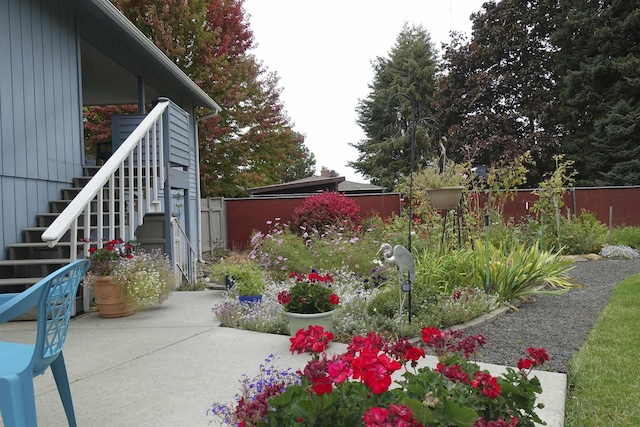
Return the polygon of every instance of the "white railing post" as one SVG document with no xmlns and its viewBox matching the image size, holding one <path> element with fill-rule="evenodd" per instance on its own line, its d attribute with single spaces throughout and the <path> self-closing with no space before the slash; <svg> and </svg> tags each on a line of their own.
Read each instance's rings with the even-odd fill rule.
<svg viewBox="0 0 640 427">
<path fill-rule="evenodd" d="M 88 257 L 90 248 L 93 243 L 99 248 L 103 247 L 105 242 L 119 237 L 126 241 L 134 238 L 136 226 L 142 225 L 144 216 L 148 212 L 157 210 L 160 197 L 160 191 L 164 191 L 166 172 L 164 166 L 165 137 L 163 123 L 163 116 L 169 105 L 169 101 L 163 100 L 157 104 L 77 195 L 44 232 L 41 237 L 50 247 L 54 247 L 68 230 L 71 241 L 70 248 L 72 261 L 77 257 L 78 239 L 78 217 L 84 214 L 84 256 Z M 195 281 L 195 265 L 197 255 L 179 221 L 172 217 L 173 227 L 169 228 L 174 234 L 175 241 L 174 259 L 176 270 L 190 281 Z M 95 242 L 91 242 L 93 235 L 92 219 L 93 211 L 91 204 L 97 202 L 95 213 L 96 217 Z M 105 193 L 109 199 L 105 201 Z"/>
<path fill-rule="evenodd" d="M 149 130 L 157 126 L 169 104 L 169 101 L 160 101 L 152 111 L 144 118 L 140 124 L 111 156 L 79 193 L 44 232 L 41 237 L 50 247 L 54 247 L 68 230 L 73 239 L 77 240 L 78 232 L 78 216 L 85 214 L 84 233 L 85 238 L 91 238 L 91 203 L 96 201 L 96 246 L 103 247 L 103 240 L 110 240 L 120 237 L 124 239 L 132 237 L 136 226 L 141 224 L 148 204 L 141 198 L 145 197 L 152 200 L 158 200 L 157 188 L 151 190 L 149 176 L 145 178 L 147 185 L 145 189 L 142 184 L 142 179 L 145 169 L 134 167 L 134 150 L 138 150 L 138 160 L 142 163 L 141 139 L 146 139 L 148 144 Z M 128 183 L 130 207 L 125 207 L 125 188 L 127 181 L 125 174 L 125 165 L 128 158 L 130 171 Z M 138 193 L 137 218 L 134 209 L 136 205 L 133 197 L 136 189 Z M 105 189 L 108 199 L 108 209 L 104 207 Z M 117 193 L 119 197 L 120 209 L 115 209 Z M 77 247 L 77 242 L 72 240 L 70 251 Z M 129 237 L 125 231 L 127 221 L 129 225 Z M 108 225 L 105 225 L 105 215 L 108 215 Z M 139 188 L 135 189 L 135 178 Z M 115 232 L 119 229 L 119 235 Z M 154 150 L 156 145 L 152 144 Z"/>
</svg>

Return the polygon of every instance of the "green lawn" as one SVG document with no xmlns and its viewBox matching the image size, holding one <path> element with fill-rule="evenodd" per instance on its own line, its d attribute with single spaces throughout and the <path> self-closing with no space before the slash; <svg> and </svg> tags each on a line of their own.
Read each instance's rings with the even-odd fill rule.
<svg viewBox="0 0 640 427">
<path fill-rule="evenodd" d="M 565 419 L 565 427 L 640 426 L 640 274 L 636 274 L 619 283 L 584 345 L 572 360 Z"/>
</svg>

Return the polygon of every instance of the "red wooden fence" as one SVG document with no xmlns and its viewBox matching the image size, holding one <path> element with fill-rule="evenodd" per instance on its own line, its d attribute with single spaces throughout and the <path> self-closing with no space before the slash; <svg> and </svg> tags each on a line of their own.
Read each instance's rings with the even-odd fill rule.
<svg viewBox="0 0 640 427">
<path fill-rule="evenodd" d="M 251 234 L 256 230 L 266 233 L 271 227 L 267 222 L 279 218 L 282 223 L 289 222 L 292 218 L 294 209 L 304 202 L 304 196 L 284 196 L 275 198 L 257 198 L 225 199 L 225 205 L 227 229 L 227 245 L 230 250 L 242 250 L 247 249 Z M 393 214 L 400 215 L 400 195 L 396 192 L 386 194 L 364 195 L 348 195 L 360 206 L 360 213 L 363 218 L 376 215 L 385 218 Z"/>
<path fill-rule="evenodd" d="M 255 229 L 266 233 L 271 226 L 266 222 L 280 218 L 280 222 L 290 222 L 295 208 L 303 203 L 305 196 L 281 196 L 283 197 L 262 198 L 225 199 L 225 205 L 227 229 L 227 245 L 229 249 L 242 250 L 247 248 L 252 233 Z M 572 214 L 580 214 L 583 209 L 595 214 L 598 220 L 607 225 L 615 226 L 640 226 L 640 187 L 603 187 L 599 188 L 577 188 L 569 190 L 564 197 L 563 215 Z M 349 196 L 360 206 L 362 216 L 365 217 L 377 214 L 384 218 L 394 214 L 400 215 L 401 207 L 400 195 L 396 193 L 385 194 Z M 537 198 L 530 190 L 520 190 L 513 200 L 507 200 L 503 209 L 504 217 L 519 221 L 527 215 Z"/>
<path fill-rule="evenodd" d="M 580 188 L 570 189 L 564 196 L 563 216 L 567 216 L 567 211 L 572 215 L 579 215 L 583 209 L 593 213 L 600 222 L 614 227 L 623 225 L 632 226 L 640 226 L 640 187 L 600 187 L 598 188 Z M 504 218 L 513 218 L 518 221 L 528 214 L 527 207 L 530 209 L 535 201 L 537 201 L 537 196 L 533 195 L 531 190 L 520 190 L 513 201 L 507 200 L 504 207 Z"/>
</svg>

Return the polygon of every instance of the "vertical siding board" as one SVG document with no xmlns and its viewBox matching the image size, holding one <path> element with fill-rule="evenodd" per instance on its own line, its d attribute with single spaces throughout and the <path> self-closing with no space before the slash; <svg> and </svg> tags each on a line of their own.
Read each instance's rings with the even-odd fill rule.
<svg viewBox="0 0 640 427">
<path fill-rule="evenodd" d="M 15 192 L 13 200 L 13 204 L 15 213 L 14 230 L 15 230 L 14 241 L 21 241 L 21 230 L 29 225 L 29 220 L 33 218 L 28 218 L 28 204 L 27 199 L 36 199 L 37 192 L 32 194 L 33 197 L 27 197 L 27 179 L 23 178 L 16 178 L 14 184 Z"/>
<path fill-rule="evenodd" d="M 4 210 L 0 208 L 0 260 L 5 259 L 6 255 L 6 250 L 4 249 L 7 243 L 5 239 L 3 231 L 5 222 L 4 221 Z M 3 183 L 5 179 L 0 173 L 0 199 L 6 196 L 3 191 Z"/>
<path fill-rule="evenodd" d="M 1 60 L 0 63 L 0 140 L 2 152 L 0 157 L 0 175 L 9 175 L 13 169 L 13 150 L 9 143 L 13 138 L 13 116 L 11 80 L 12 82 L 11 61 Z M 3 0 L 0 4 L 0 40 L 10 41 L 10 33 L 9 2 Z M 10 58 L 10 43 L 0 43 L 0 58 Z"/>
<path fill-rule="evenodd" d="M 56 128 L 56 119 L 52 111 L 55 111 L 55 91 L 53 49 L 53 30 L 51 22 L 53 13 L 52 11 L 54 2 L 44 0 L 41 6 L 42 16 L 46 17 L 43 21 L 42 26 L 43 42 L 43 57 L 44 89 L 42 103 L 47 112 L 44 116 L 43 121 L 45 136 L 47 143 L 45 147 L 39 146 L 46 159 L 47 165 L 47 177 L 54 180 L 57 176 L 57 154 L 55 142 Z"/>
<path fill-rule="evenodd" d="M 70 137 L 70 131 L 69 127 L 70 119 L 68 107 L 71 101 L 68 93 L 69 89 L 68 77 L 68 65 L 70 56 L 68 42 L 69 35 L 67 33 L 66 22 L 62 7 L 60 13 L 61 18 L 60 23 L 60 53 L 58 67 L 60 67 L 60 71 L 61 91 L 59 100 L 61 108 L 60 109 L 62 114 L 61 121 L 64 125 L 60 129 L 60 144 L 62 155 L 62 161 L 59 160 L 59 164 L 62 166 L 58 178 L 60 180 L 64 180 L 71 156 L 71 146 L 72 140 Z"/>
<path fill-rule="evenodd" d="M 8 141 L 3 140 L 3 157 L 8 160 L 4 163 L 6 175 L 15 176 L 21 168 L 16 165 L 17 161 L 16 156 L 18 153 L 16 145 L 19 145 L 24 139 L 24 124 L 22 120 L 24 108 L 22 101 L 23 97 L 22 88 L 20 81 L 22 74 L 22 63 L 19 25 L 20 19 L 20 11 L 22 3 L 11 2 L 8 13 L 9 21 L 8 25 L 9 31 L 9 43 L 10 49 L 9 56 L 12 68 L 11 79 L 11 90 L 8 94 L 13 112 L 10 125 L 13 129 L 12 135 Z"/>
<path fill-rule="evenodd" d="M 3 217 L 2 230 L 5 242 L 12 243 L 16 241 L 16 224 L 15 211 L 13 208 L 3 209 Z M 2 180 L 2 196 L 3 200 L 15 200 L 15 178 L 8 177 Z"/>
<path fill-rule="evenodd" d="M 51 19 L 52 61 L 53 96 L 52 103 L 49 107 L 53 113 L 55 128 L 54 132 L 49 139 L 48 150 L 51 156 L 54 160 L 55 171 L 50 175 L 50 179 L 56 180 L 60 177 L 64 176 L 64 139 L 63 135 L 64 121 L 64 109 L 57 108 L 58 100 L 63 99 L 62 88 L 62 70 L 60 65 L 61 51 L 60 46 L 62 41 L 62 37 L 59 26 L 60 22 L 59 9 L 51 7 Z M 55 5 L 59 8 L 59 3 Z"/>
<path fill-rule="evenodd" d="M 26 202 L 25 211 L 22 216 L 24 223 L 20 228 L 27 227 L 31 225 L 35 225 L 35 212 L 41 211 L 39 201 L 42 200 L 48 200 L 46 192 L 46 182 L 31 180 L 26 180 L 25 184 L 26 188 L 25 198 Z"/>
<path fill-rule="evenodd" d="M 36 171 L 30 172 L 30 175 L 42 179 L 48 179 L 48 170 L 47 151 L 44 149 L 37 149 L 39 141 L 46 141 L 46 123 L 47 117 L 45 105 L 45 95 L 46 91 L 45 78 L 46 75 L 44 66 L 45 60 L 43 30 L 44 26 L 43 11 L 44 7 L 43 3 L 49 3 L 49 0 L 41 0 L 38 8 L 34 8 L 32 19 L 32 34 L 34 57 L 35 120 L 37 124 L 35 127 L 35 140 L 33 141 L 35 157 L 32 161 Z"/>
<path fill-rule="evenodd" d="M 77 42 L 73 14 L 65 11 L 64 15 L 65 22 L 63 27 L 62 48 L 63 57 L 61 59 L 63 83 L 63 97 L 61 106 L 65 113 L 64 120 L 63 146 L 65 151 L 64 166 L 63 174 L 58 179 L 65 182 L 72 179 L 75 167 L 81 160 L 78 154 L 81 146 L 81 142 L 78 138 L 79 133 L 75 126 L 79 126 L 78 117 L 79 112 L 77 91 L 78 85 L 77 80 L 79 76 L 77 62 Z"/>
<path fill-rule="evenodd" d="M 24 173 L 20 176 L 29 177 L 37 177 L 37 140 L 35 131 L 37 120 L 36 110 L 35 89 L 34 58 L 35 52 L 33 42 L 32 22 L 31 21 L 32 17 L 37 14 L 37 6 L 27 2 L 23 8 L 22 7 L 20 24 L 21 30 L 22 54 L 24 109 L 23 120 L 25 124 L 25 138 L 20 145 L 25 150 L 25 154 L 23 158 L 24 166 Z M 31 7 L 26 7 L 29 3 Z"/>
</svg>

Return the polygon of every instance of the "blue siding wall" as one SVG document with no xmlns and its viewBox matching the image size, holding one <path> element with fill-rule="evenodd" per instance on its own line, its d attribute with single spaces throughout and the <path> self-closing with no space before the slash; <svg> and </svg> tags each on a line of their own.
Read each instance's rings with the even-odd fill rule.
<svg viewBox="0 0 640 427">
<path fill-rule="evenodd" d="M 172 102 L 169 111 L 169 117 L 171 133 L 170 137 L 171 141 L 170 158 L 171 163 L 182 166 L 189 172 L 188 181 L 188 198 L 182 202 L 185 206 L 183 208 L 185 212 L 189 214 L 189 221 L 183 220 L 182 224 L 187 234 L 193 245 L 197 247 L 197 242 L 200 238 L 197 217 L 200 213 L 198 207 L 198 196 L 196 183 L 197 177 L 196 170 L 196 155 L 195 151 L 196 147 L 194 122 L 190 118 L 189 114 L 173 103 Z"/>
<path fill-rule="evenodd" d="M 21 240 L 21 228 L 35 225 L 35 214 L 49 210 L 48 200 L 60 198 L 60 189 L 71 184 L 71 178 L 81 173 L 82 155 L 82 130 L 78 46 L 73 13 L 66 2 L 58 0 L 0 0 L 0 92 L 0 195 L 2 202 L 0 206 L 0 248 Z M 0 259 L 7 256 L 2 249 Z"/>
</svg>

